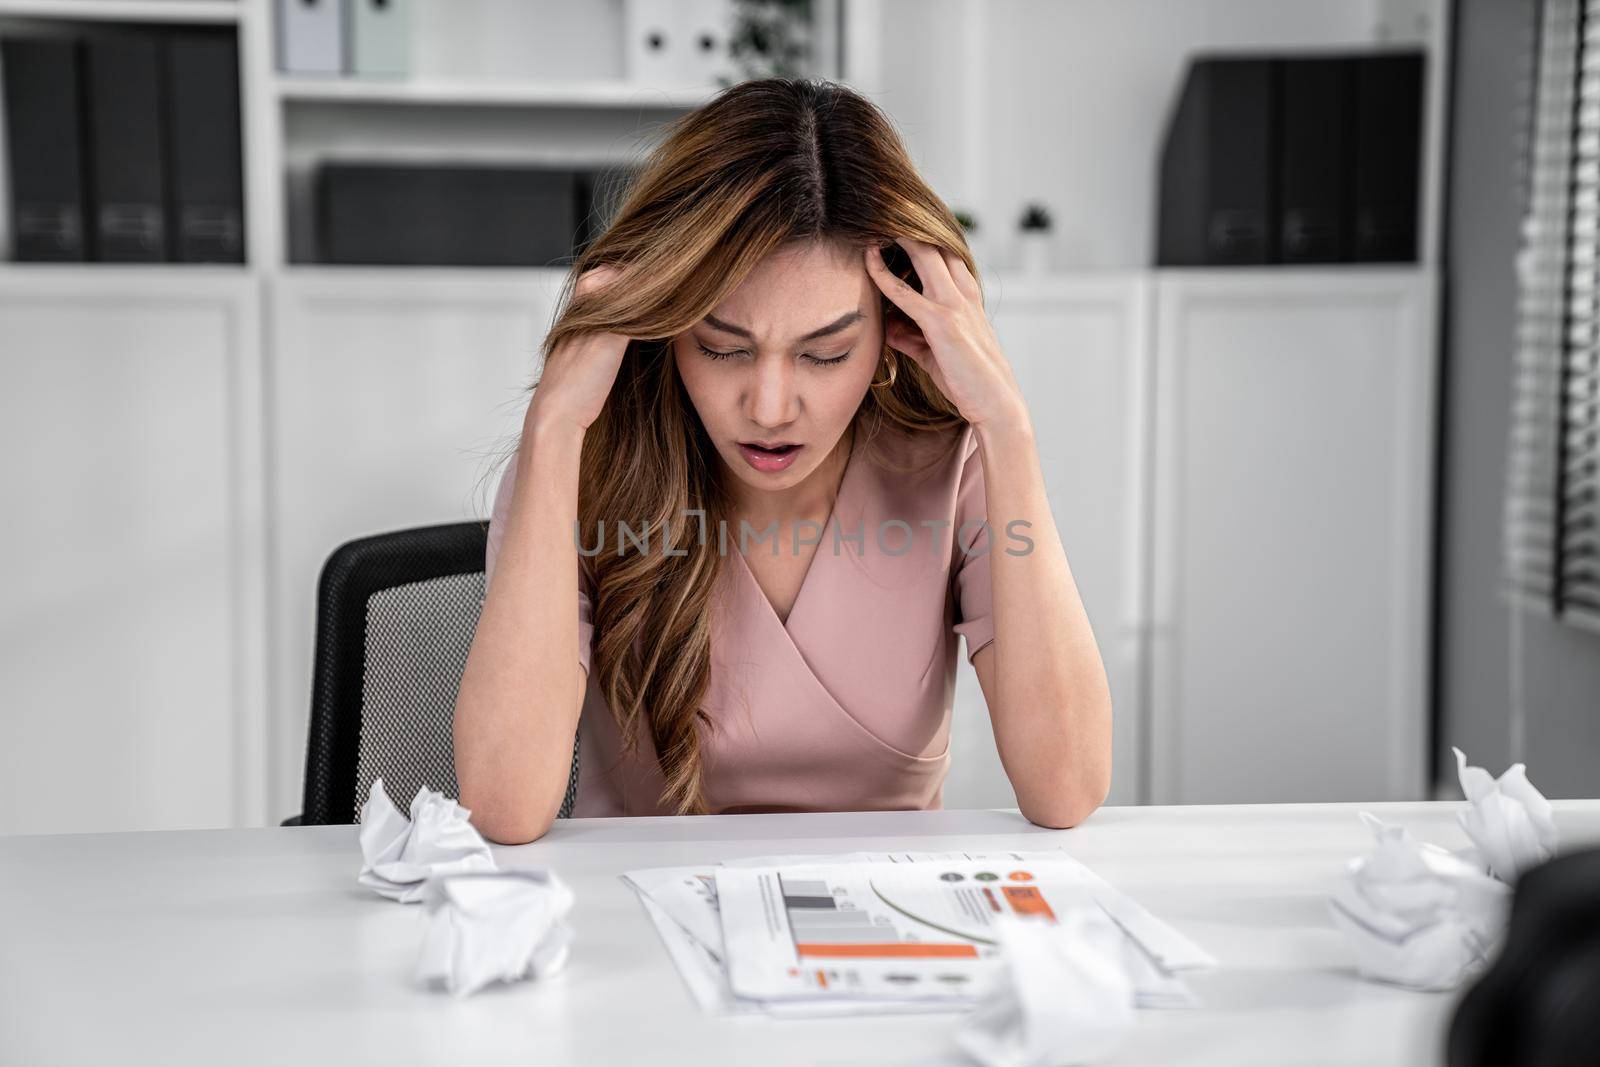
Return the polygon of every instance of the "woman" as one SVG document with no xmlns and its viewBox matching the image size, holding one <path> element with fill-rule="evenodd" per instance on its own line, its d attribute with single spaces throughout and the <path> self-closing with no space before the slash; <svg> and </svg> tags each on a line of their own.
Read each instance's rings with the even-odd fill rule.
<svg viewBox="0 0 1600 1067">
<path fill-rule="evenodd" d="M 959 635 L 964 634 L 1021 813 L 1040 826 L 1071 827 L 1103 803 L 1110 780 L 1111 708 L 1105 672 L 1047 504 L 1027 406 L 985 315 L 973 260 L 955 217 L 917 174 L 888 119 L 861 96 L 832 83 L 775 79 L 739 84 L 677 122 L 636 179 L 615 220 L 575 263 L 513 461 L 503 475 L 490 522 L 486 600 L 455 708 L 455 752 L 462 801 L 485 836 L 509 844 L 542 836 L 565 797 L 575 731 L 583 753 L 574 816 L 939 807 Z"/>
</svg>

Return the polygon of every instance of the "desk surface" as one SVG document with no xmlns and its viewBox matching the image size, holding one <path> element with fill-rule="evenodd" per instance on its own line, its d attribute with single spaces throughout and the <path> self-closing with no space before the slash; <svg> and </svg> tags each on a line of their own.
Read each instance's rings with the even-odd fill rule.
<svg viewBox="0 0 1600 1067">
<path fill-rule="evenodd" d="M 1070 832 L 1035 828 L 1014 811 L 991 810 L 563 820 L 539 843 L 500 850 L 502 866 L 549 864 L 574 886 L 576 943 L 566 970 L 548 982 L 495 988 L 461 1002 L 411 984 L 425 914 L 358 888 L 359 851 L 354 826 L 0 838 L 0 1065 L 382 1063 L 668 1064 L 963 1063 L 951 1040 L 960 1015 L 785 1020 L 704 1016 L 691 1000 L 621 871 L 770 853 L 1063 847 L 1214 953 L 1222 967 L 1192 978 L 1202 1009 L 1142 1012 L 1117 1064 L 1436 1064 L 1454 995 L 1413 993 L 1360 981 L 1323 903 L 1346 861 L 1371 841 L 1355 814 L 1366 807 L 1447 848 L 1465 845 L 1452 803 L 1108 808 Z M 1600 842 L 1600 800 L 1557 803 L 1564 845 Z"/>
</svg>

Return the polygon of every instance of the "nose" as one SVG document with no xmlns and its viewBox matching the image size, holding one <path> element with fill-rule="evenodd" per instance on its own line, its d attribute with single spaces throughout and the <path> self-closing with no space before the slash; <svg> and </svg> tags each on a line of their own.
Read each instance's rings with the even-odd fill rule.
<svg viewBox="0 0 1600 1067">
<path fill-rule="evenodd" d="M 793 423 L 799 416 L 801 407 L 793 360 L 779 357 L 757 359 L 754 364 L 745 399 L 746 414 L 751 421 L 766 430 L 775 430 Z"/>
</svg>

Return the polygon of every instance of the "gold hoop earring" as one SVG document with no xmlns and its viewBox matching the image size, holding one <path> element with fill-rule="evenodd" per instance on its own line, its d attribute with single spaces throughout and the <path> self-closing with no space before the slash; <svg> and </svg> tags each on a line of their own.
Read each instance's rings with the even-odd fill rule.
<svg viewBox="0 0 1600 1067">
<path fill-rule="evenodd" d="M 887 369 L 887 379 L 883 381 L 874 380 L 869 384 L 873 388 L 887 388 L 892 387 L 897 377 L 898 370 L 897 361 L 891 350 L 886 349 L 882 361 Z"/>
</svg>

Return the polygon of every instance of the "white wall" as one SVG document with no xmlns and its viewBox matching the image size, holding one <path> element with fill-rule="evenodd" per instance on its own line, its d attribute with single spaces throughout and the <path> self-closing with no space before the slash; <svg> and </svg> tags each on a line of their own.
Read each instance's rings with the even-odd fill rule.
<svg viewBox="0 0 1600 1067">
<path fill-rule="evenodd" d="M 1447 278 L 1454 295 L 1445 316 L 1447 388 L 1441 399 L 1447 432 L 1443 445 L 1440 635 L 1440 728 L 1436 756 L 1454 796 L 1452 744 L 1462 747 L 1475 763 L 1496 769 L 1523 759 L 1535 784 L 1551 796 L 1593 796 L 1600 777 L 1600 637 L 1526 612 L 1513 636 L 1513 617 L 1501 593 L 1503 480 L 1509 424 L 1516 301 L 1515 258 L 1521 220 L 1515 156 L 1519 141 L 1519 106 L 1527 71 L 1523 43 L 1531 38 L 1533 5 L 1491 0 L 1467 0 L 1459 6 L 1458 107 L 1454 130 Z M 1514 710 L 1519 704 L 1526 719 L 1519 724 Z"/>
<path fill-rule="evenodd" d="M 851 74 L 895 119 L 926 176 L 951 206 L 973 210 L 979 219 L 979 260 L 991 265 L 1012 265 L 1014 224 L 1026 201 L 1042 201 L 1055 217 L 1055 264 L 1063 268 L 1122 268 L 1149 265 L 1153 238 L 1156 166 L 1168 110 L 1176 98 L 1188 55 L 1208 50 L 1372 47 L 1377 44 L 1428 43 L 1443 0 L 904 0 L 853 0 L 852 28 L 878 45 L 876 57 L 846 45 Z"/>
</svg>

